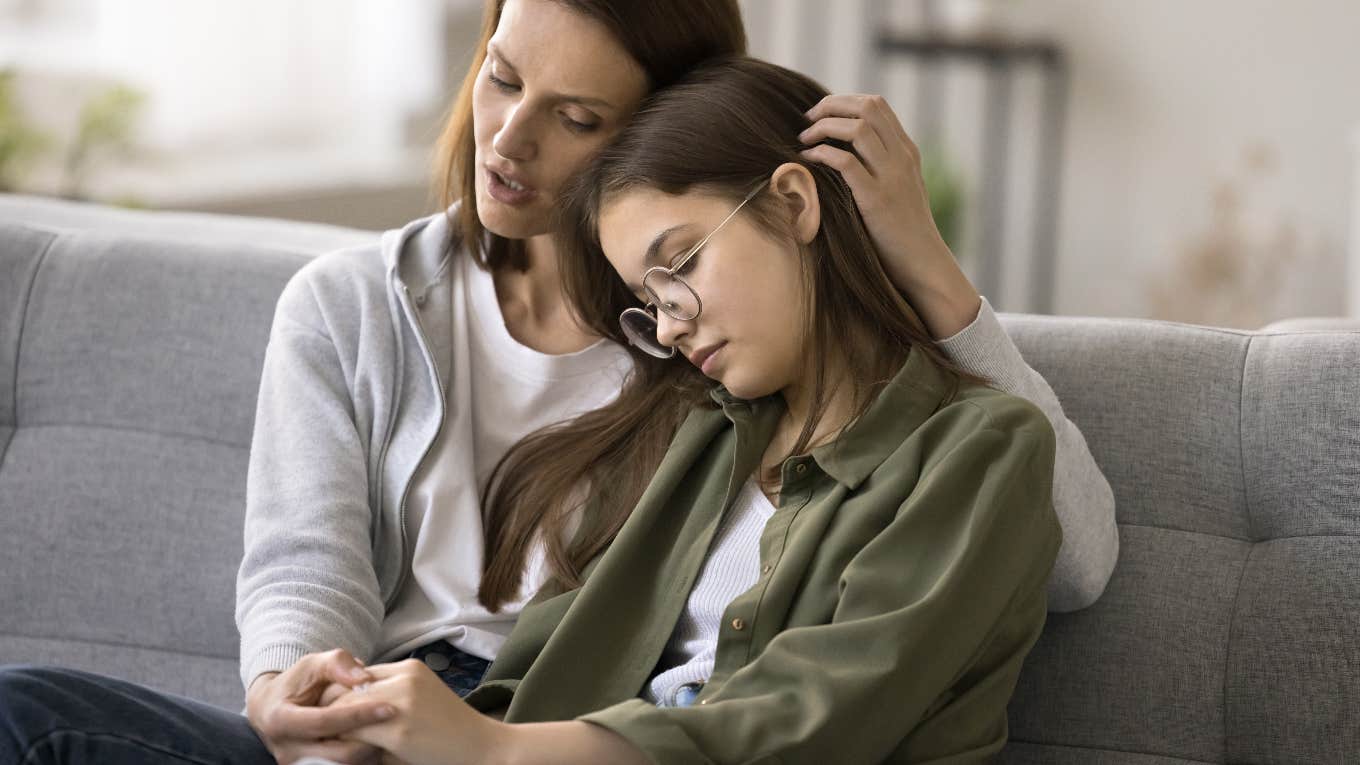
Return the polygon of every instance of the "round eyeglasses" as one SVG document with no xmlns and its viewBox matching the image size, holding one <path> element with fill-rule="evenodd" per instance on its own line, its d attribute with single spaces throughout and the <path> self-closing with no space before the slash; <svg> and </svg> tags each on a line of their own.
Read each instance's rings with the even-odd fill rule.
<svg viewBox="0 0 1360 765">
<path fill-rule="evenodd" d="M 658 324 L 656 311 L 660 310 L 677 321 L 689 321 L 697 318 L 702 310 L 702 302 L 698 294 L 678 273 L 686 268 L 699 251 L 753 198 L 766 186 L 762 183 L 754 189 L 706 236 L 686 252 L 670 267 L 655 266 L 645 273 L 642 284 L 649 301 L 643 308 L 629 308 L 622 312 L 619 319 L 622 331 L 631 344 L 649 354 L 659 358 L 669 358 L 675 356 L 675 349 L 661 342 L 657 337 Z"/>
</svg>

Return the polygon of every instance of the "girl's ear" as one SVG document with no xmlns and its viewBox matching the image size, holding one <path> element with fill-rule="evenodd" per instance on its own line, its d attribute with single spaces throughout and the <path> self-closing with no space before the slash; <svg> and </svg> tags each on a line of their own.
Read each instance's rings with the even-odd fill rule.
<svg viewBox="0 0 1360 765">
<path fill-rule="evenodd" d="M 786 206 L 793 224 L 795 236 L 801 245 L 808 245 L 813 241 L 820 227 L 820 202 L 815 181 L 809 170 L 801 164 L 789 162 L 781 165 L 776 169 L 771 177 L 771 189 Z"/>
</svg>

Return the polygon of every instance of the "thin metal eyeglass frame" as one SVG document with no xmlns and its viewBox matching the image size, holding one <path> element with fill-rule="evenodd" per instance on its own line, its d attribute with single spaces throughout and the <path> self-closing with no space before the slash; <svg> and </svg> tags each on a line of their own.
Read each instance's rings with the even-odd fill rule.
<svg viewBox="0 0 1360 765">
<path fill-rule="evenodd" d="M 659 310 L 679 321 L 690 321 L 698 318 L 703 308 L 702 300 L 695 289 L 675 272 L 680 270 L 752 199 L 767 186 L 768 179 L 748 193 L 738 205 L 707 235 L 687 251 L 674 266 L 656 266 L 645 272 L 643 279 L 643 290 L 654 299 L 641 308 L 634 307 L 624 310 L 619 317 L 620 325 L 631 344 L 658 358 L 673 358 L 676 352 L 674 347 L 667 347 L 668 353 L 661 354 L 660 350 L 665 347 L 655 336 L 659 325 L 655 314 L 648 312 L 648 308 Z M 659 296 L 646 285 L 648 277 L 657 272 L 664 273 L 681 284 L 694 296 L 697 308 L 692 316 L 680 316 L 659 305 Z M 646 318 L 650 325 L 651 345 L 646 345 L 647 340 L 644 335 L 641 342 L 629 331 L 626 316 L 636 314 Z"/>
</svg>

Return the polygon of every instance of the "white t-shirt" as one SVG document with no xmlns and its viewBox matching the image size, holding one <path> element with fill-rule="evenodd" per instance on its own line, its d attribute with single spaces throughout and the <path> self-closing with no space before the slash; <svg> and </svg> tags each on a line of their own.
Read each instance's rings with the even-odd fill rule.
<svg viewBox="0 0 1360 765">
<path fill-rule="evenodd" d="M 444 278 L 450 290 L 451 338 L 430 338 L 430 343 L 449 342 L 451 354 L 451 380 L 444 380 L 446 411 L 443 427 L 412 480 L 406 502 L 407 526 L 414 545 L 413 571 L 384 621 L 377 654 L 381 662 L 405 657 L 412 649 L 443 638 L 464 652 L 487 659 L 493 659 L 525 603 L 542 584 L 545 572 L 540 549 L 531 558 L 518 598 L 493 615 L 476 602 L 484 555 L 481 490 L 500 458 L 524 436 L 540 428 L 602 406 L 616 398 L 632 362 L 625 350 L 604 339 L 579 352 L 559 355 L 541 353 L 517 342 L 506 329 L 491 274 L 479 268 L 466 253 L 455 253 Z M 420 311 L 427 312 L 442 301 L 423 301 Z"/>
<path fill-rule="evenodd" d="M 734 599 L 758 583 L 760 575 L 760 539 L 766 524 L 776 509 L 756 483 L 754 477 L 750 477 L 725 514 L 699 574 L 658 666 L 659 671 L 644 688 L 641 697 L 661 706 L 675 706 L 676 693 L 681 686 L 692 683 L 706 683 L 715 665 L 717 639 L 723 614 Z"/>
</svg>

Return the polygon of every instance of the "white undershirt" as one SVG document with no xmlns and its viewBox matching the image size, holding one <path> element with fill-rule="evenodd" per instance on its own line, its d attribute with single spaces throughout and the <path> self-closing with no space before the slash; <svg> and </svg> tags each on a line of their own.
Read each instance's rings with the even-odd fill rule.
<svg viewBox="0 0 1360 765">
<path fill-rule="evenodd" d="M 758 582 L 760 574 L 760 537 L 775 508 L 753 479 L 749 478 L 722 519 L 700 573 L 689 595 L 685 609 L 678 621 L 659 664 L 662 670 L 652 678 L 644 689 L 642 698 L 662 706 L 674 706 L 677 689 L 686 684 L 707 682 L 714 668 L 717 638 L 723 613 L 733 600 Z"/>
<path fill-rule="evenodd" d="M 491 274 L 479 268 L 466 253 L 455 253 L 446 274 L 449 300 L 429 300 L 419 309 L 423 314 L 446 307 L 451 311 L 451 337 L 429 339 L 432 344 L 449 343 L 452 380 L 445 380 L 446 415 L 443 427 L 412 481 L 407 499 L 407 523 L 415 547 L 411 575 L 384 621 L 377 654 L 381 662 L 401 658 L 415 648 L 443 638 L 468 654 L 493 659 L 526 601 L 542 584 L 544 572 L 540 549 L 530 559 L 519 597 L 492 615 L 475 599 L 483 564 L 481 488 L 499 460 L 523 435 L 606 404 L 615 398 L 632 363 L 626 351 L 606 339 L 572 354 L 545 354 L 522 345 L 511 336 L 504 323 Z"/>
</svg>

